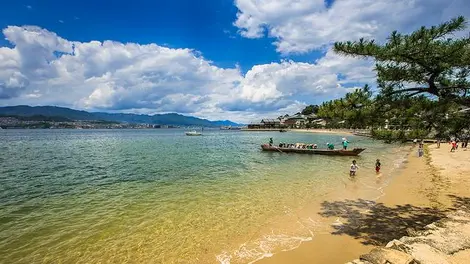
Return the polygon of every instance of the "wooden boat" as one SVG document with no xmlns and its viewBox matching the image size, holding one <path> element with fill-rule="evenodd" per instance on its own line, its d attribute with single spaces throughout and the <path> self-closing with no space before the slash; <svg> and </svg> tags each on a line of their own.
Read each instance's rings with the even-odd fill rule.
<svg viewBox="0 0 470 264">
<path fill-rule="evenodd" d="M 184 133 L 188 136 L 201 136 L 202 134 L 202 133 L 195 131 L 192 131 Z"/>
<path fill-rule="evenodd" d="M 344 150 L 340 149 L 336 150 L 316 149 L 304 149 L 292 148 L 288 148 L 273 146 L 269 146 L 269 144 L 262 144 L 261 147 L 263 151 L 269 151 L 285 153 L 289 153 L 310 154 L 326 155 L 339 156 L 356 156 L 358 155 L 366 149 L 363 148 L 355 148 L 351 150 Z"/>
</svg>

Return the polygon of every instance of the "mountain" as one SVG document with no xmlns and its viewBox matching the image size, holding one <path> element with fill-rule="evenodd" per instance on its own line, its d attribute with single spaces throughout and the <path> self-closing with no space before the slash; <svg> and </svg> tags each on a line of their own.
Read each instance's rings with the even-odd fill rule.
<svg viewBox="0 0 470 264">
<path fill-rule="evenodd" d="M 94 121 L 99 120 L 119 122 L 134 123 L 156 124 L 165 125 L 192 126 L 218 127 L 221 126 L 239 126 L 241 125 L 228 120 L 220 121 L 212 121 L 195 117 L 182 115 L 174 113 L 165 114 L 147 115 L 138 114 L 118 113 L 90 112 L 61 107 L 51 106 L 35 106 L 35 107 L 23 105 L 18 106 L 14 106 L 0 107 L 0 115 L 7 116 L 29 116 L 60 117 L 73 120 L 85 120 Z"/>
</svg>

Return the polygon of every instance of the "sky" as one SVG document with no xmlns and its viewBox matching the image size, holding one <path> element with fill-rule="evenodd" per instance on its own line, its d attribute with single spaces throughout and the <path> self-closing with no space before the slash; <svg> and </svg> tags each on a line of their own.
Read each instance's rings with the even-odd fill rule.
<svg viewBox="0 0 470 264">
<path fill-rule="evenodd" d="M 0 106 L 17 105 L 54 105 L 90 111 L 118 112 L 151 114 L 172 112 L 215 120 L 229 120 L 246 123 L 298 112 L 305 106 L 341 97 L 346 93 L 367 84 L 375 85 L 373 61 L 339 56 L 330 49 L 335 41 L 357 40 L 362 37 L 384 42 L 391 31 L 411 32 L 422 26 L 436 25 L 460 15 L 470 18 L 470 3 L 466 0 L 222 0 L 190 0 L 76 1 L 68 4 L 55 0 L 19 0 L 0 2 L 0 26 L 3 36 L 0 40 Z"/>
</svg>

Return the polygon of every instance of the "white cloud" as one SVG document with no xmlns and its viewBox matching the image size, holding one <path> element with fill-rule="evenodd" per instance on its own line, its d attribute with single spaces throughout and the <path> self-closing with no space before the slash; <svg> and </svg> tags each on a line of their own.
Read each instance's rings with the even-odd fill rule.
<svg viewBox="0 0 470 264">
<path fill-rule="evenodd" d="M 250 38 L 259 38 L 267 35 L 276 38 L 275 44 L 278 51 L 285 54 L 292 53 L 301 53 L 325 47 L 336 41 L 354 40 L 362 37 L 371 38 L 385 39 L 391 31 L 396 30 L 408 32 L 424 25 L 433 25 L 459 15 L 470 16 L 470 6 L 467 0 L 335 0 L 331 6 L 327 8 L 325 0 L 236 0 L 235 4 L 239 10 L 235 24 L 239 29 L 242 36 Z"/>
<path fill-rule="evenodd" d="M 219 68 L 191 49 L 174 49 L 153 44 L 143 45 L 110 41 L 77 42 L 64 39 L 54 33 L 41 28 L 29 26 L 25 27 L 10 26 L 2 30 L 6 38 L 14 48 L 0 47 L 0 105 L 28 104 L 35 105 L 58 105 L 82 109 L 145 113 L 175 112 L 193 115 L 211 119 L 230 119 L 241 122 L 249 122 L 265 116 L 275 117 L 281 113 L 297 112 L 308 103 L 314 102 L 319 103 L 323 100 L 343 95 L 351 83 L 368 81 L 373 74 L 369 62 L 340 57 L 328 51 L 324 58 L 314 63 L 300 63 L 289 61 L 254 66 L 243 76 L 238 67 L 230 68 Z"/>
</svg>

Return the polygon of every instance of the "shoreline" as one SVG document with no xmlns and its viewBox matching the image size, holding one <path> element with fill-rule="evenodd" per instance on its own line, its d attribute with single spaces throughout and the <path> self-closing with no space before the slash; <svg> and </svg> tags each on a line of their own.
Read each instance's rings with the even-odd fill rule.
<svg viewBox="0 0 470 264">
<path fill-rule="evenodd" d="M 250 132 L 278 132 L 282 129 L 287 131 L 286 132 L 307 133 L 312 133 L 331 134 L 350 135 L 354 135 L 354 133 L 359 130 L 339 129 L 292 129 L 280 128 L 277 128 L 273 129 L 242 129 L 239 131 Z"/>
<path fill-rule="evenodd" d="M 425 156 L 420 158 L 416 156 L 417 147 L 412 147 L 409 151 L 403 164 L 389 180 L 389 184 L 383 188 L 384 195 L 380 196 L 376 201 L 358 199 L 341 201 L 327 201 L 323 202 L 344 206 L 335 208 L 323 219 L 332 223 L 331 228 L 326 232 L 315 234 L 312 241 L 302 243 L 299 247 L 290 251 L 281 252 L 256 262 L 263 264 L 298 263 L 346 263 L 366 253 L 378 246 L 383 246 L 391 240 L 405 236 L 413 230 L 419 230 L 443 217 L 445 212 L 454 207 L 455 197 L 465 197 L 470 196 L 470 179 L 463 175 L 470 175 L 470 152 L 460 149 L 454 153 L 450 153 L 447 144 L 441 144 L 441 148 L 437 149 L 436 144 L 426 145 Z"/>
<path fill-rule="evenodd" d="M 312 133 L 331 134 L 350 135 L 353 135 L 354 131 L 355 130 L 339 129 L 294 129 L 290 131 L 302 133 Z"/>
</svg>

